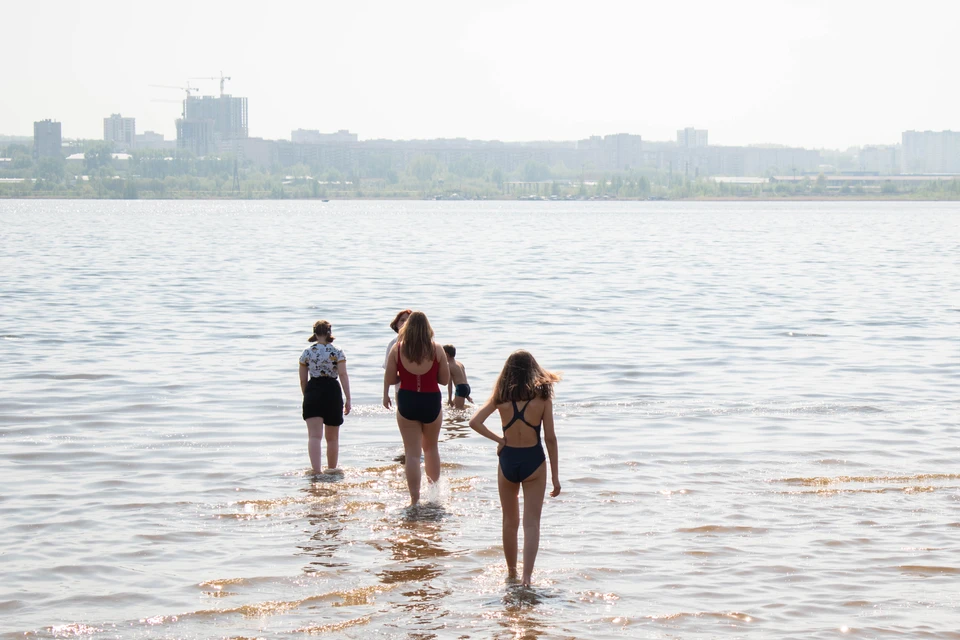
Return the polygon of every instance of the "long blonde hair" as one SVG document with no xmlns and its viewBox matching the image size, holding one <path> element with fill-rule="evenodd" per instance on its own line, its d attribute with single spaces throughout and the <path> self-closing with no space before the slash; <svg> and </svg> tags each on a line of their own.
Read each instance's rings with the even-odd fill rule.
<svg viewBox="0 0 960 640">
<path fill-rule="evenodd" d="M 433 344 L 434 332 L 425 314 L 420 311 L 413 311 L 399 331 L 399 336 L 398 340 L 401 344 L 401 353 L 409 361 L 417 363 L 435 359 L 435 348 Z"/>
<path fill-rule="evenodd" d="M 562 379 L 561 374 L 548 371 L 542 368 L 531 354 L 524 350 L 517 350 L 508 357 L 494 387 L 493 399 L 495 404 L 500 404 L 512 401 L 531 400 L 535 398 L 548 399 L 553 398 L 553 385 Z"/>
</svg>

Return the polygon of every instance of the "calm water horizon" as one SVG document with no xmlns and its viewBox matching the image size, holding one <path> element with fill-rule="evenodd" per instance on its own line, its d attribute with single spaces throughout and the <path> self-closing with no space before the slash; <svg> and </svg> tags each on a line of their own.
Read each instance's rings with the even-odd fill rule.
<svg viewBox="0 0 960 640">
<path fill-rule="evenodd" d="M 0 496 L 0 638 L 233 638 L 314 636 L 336 638 L 960 638 L 960 475 L 958 453 L 960 203 L 874 202 L 463 202 L 0 201 L 0 470 L 5 478 Z M 528 348 L 546 368 L 563 372 L 555 407 L 563 493 L 545 501 L 540 552 L 531 590 L 508 586 L 501 548 L 495 446 L 467 428 L 467 413 L 447 412 L 441 440 L 442 476 L 429 508 L 409 512 L 395 416 L 379 406 L 383 357 L 395 311 L 408 307 L 425 311 L 441 343 L 455 344 L 479 403 L 487 396 L 508 353 Z M 313 476 L 309 470 L 296 364 L 315 319 L 328 318 L 348 361 L 354 408 L 341 431 L 340 476 Z"/>
</svg>

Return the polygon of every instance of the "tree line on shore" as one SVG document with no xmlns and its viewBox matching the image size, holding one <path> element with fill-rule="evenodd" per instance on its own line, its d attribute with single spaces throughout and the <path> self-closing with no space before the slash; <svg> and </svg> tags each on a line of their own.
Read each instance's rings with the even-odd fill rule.
<svg viewBox="0 0 960 640">
<path fill-rule="evenodd" d="M 888 182 L 878 185 L 829 185 L 823 173 L 793 182 L 775 181 L 745 183 L 717 181 L 706 177 L 690 177 L 648 166 L 616 172 L 595 170 L 588 166 L 572 169 L 530 161 L 512 171 L 486 166 L 470 156 L 444 166 L 431 154 L 415 155 L 401 171 L 392 166 L 389 157 L 368 159 L 361 165 L 345 168 L 304 165 L 262 167 L 227 155 L 219 157 L 198 157 L 180 150 L 138 150 L 118 158 L 109 144 L 93 140 L 81 146 L 83 159 L 34 158 L 32 148 L 18 143 L 0 149 L 0 197 L 12 198 L 48 197 L 124 199 L 180 199 L 211 198 L 272 199 L 389 198 L 472 199 L 661 199 L 807 197 L 863 197 L 960 199 L 960 181 L 947 180 L 904 185 Z"/>
</svg>

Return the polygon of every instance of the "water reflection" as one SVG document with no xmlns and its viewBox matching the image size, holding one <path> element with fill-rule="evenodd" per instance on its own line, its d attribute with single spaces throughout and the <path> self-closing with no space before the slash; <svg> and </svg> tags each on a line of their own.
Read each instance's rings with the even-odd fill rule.
<svg viewBox="0 0 960 640">
<path fill-rule="evenodd" d="M 444 413 L 443 426 L 441 437 L 441 441 L 447 441 L 455 439 L 468 437 L 471 432 L 468 422 L 472 414 L 472 411 L 449 409 Z"/>
<path fill-rule="evenodd" d="M 446 510 L 439 504 L 422 504 L 404 510 L 403 518 L 395 525 L 394 533 L 387 539 L 390 555 L 395 565 L 383 569 L 378 575 L 381 582 L 388 584 L 409 583 L 407 590 L 399 592 L 403 599 L 392 604 L 401 613 L 402 627 L 412 627 L 418 630 L 408 633 L 409 638 L 432 639 L 438 636 L 431 632 L 443 630 L 446 625 L 441 621 L 447 611 L 441 607 L 442 600 L 452 592 L 442 584 L 437 584 L 443 573 L 443 566 L 438 561 L 451 555 L 451 551 L 444 546 L 442 536 Z"/>
<path fill-rule="evenodd" d="M 495 637 L 529 640 L 535 640 L 547 632 L 548 628 L 538 612 L 537 607 L 542 604 L 546 596 L 535 588 L 515 584 L 509 586 L 502 600 L 504 607 L 504 614 L 498 621 L 504 631 Z"/>
<path fill-rule="evenodd" d="M 422 504 L 404 509 L 404 517 L 399 521 L 394 535 L 388 538 L 392 559 L 397 562 L 404 562 L 448 557 L 452 553 L 442 546 L 442 521 L 447 512 L 442 506 L 430 504 Z"/>
<path fill-rule="evenodd" d="M 343 507 L 341 493 L 329 483 L 337 482 L 344 476 L 340 474 L 313 474 L 311 483 L 300 491 L 315 499 L 310 501 L 310 507 L 306 517 L 310 534 L 309 540 L 296 546 L 301 550 L 301 555 L 307 555 L 321 560 L 311 560 L 304 570 L 305 574 L 320 571 L 319 567 L 329 568 L 346 566 L 346 562 L 335 562 L 331 560 L 344 543 L 341 538 L 348 516 Z"/>
</svg>

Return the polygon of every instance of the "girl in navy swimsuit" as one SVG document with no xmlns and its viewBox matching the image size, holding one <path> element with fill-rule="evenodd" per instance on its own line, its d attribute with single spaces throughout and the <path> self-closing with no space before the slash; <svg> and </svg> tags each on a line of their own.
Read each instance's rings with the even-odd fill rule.
<svg viewBox="0 0 960 640">
<path fill-rule="evenodd" d="M 422 451 L 428 480 L 437 483 L 440 473 L 438 442 L 442 421 L 442 395 L 439 386 L 448 384 L 450 373 L 446 355 L 442 348 L 433 341 L 434 333 L 423 312 L 413 311 L 399 331 L 398 341 L 389 352 L 385 369 L 384 389 L 399 382 L 401 387 L 397 393 L 397 419 L 405 449 L 405 472 L 412 505 L 419 503 L 421 478 L 420 461 Z M 389 393 L 384 393 L 383 406 L 391 408 Z"/>
<path fill-rule="evenodd" d="M 517 566 L 519 515 L 519 492 L 522 486 L 524 499 L 523 519 L 524 539 L 522 585 L 529 586 L 539 545 L 540 521 L 546 485 L 546 460 L 540 438 L 541 426 L 549 458 L 552 484 L 551 496 L 557 496 L 561 489 L 558 470 L 558 450 L 552 410 L 553 385 L 560 380 L 560 375 L 542 369 L 529 352 L 519 350 L 509 356 L 497 381 L 491 398 L 474 414 L 468 425 L 478 433 L 498 443 L 499 468 L 498 473 L 498 486 L 503 518 L 502 533 L 504 552 L 510 579 L 515 579 Z M 490 431 L 483 423 L 495 411 L 499 411 L 503 432 L 502 438 Z"/>
</svg>

